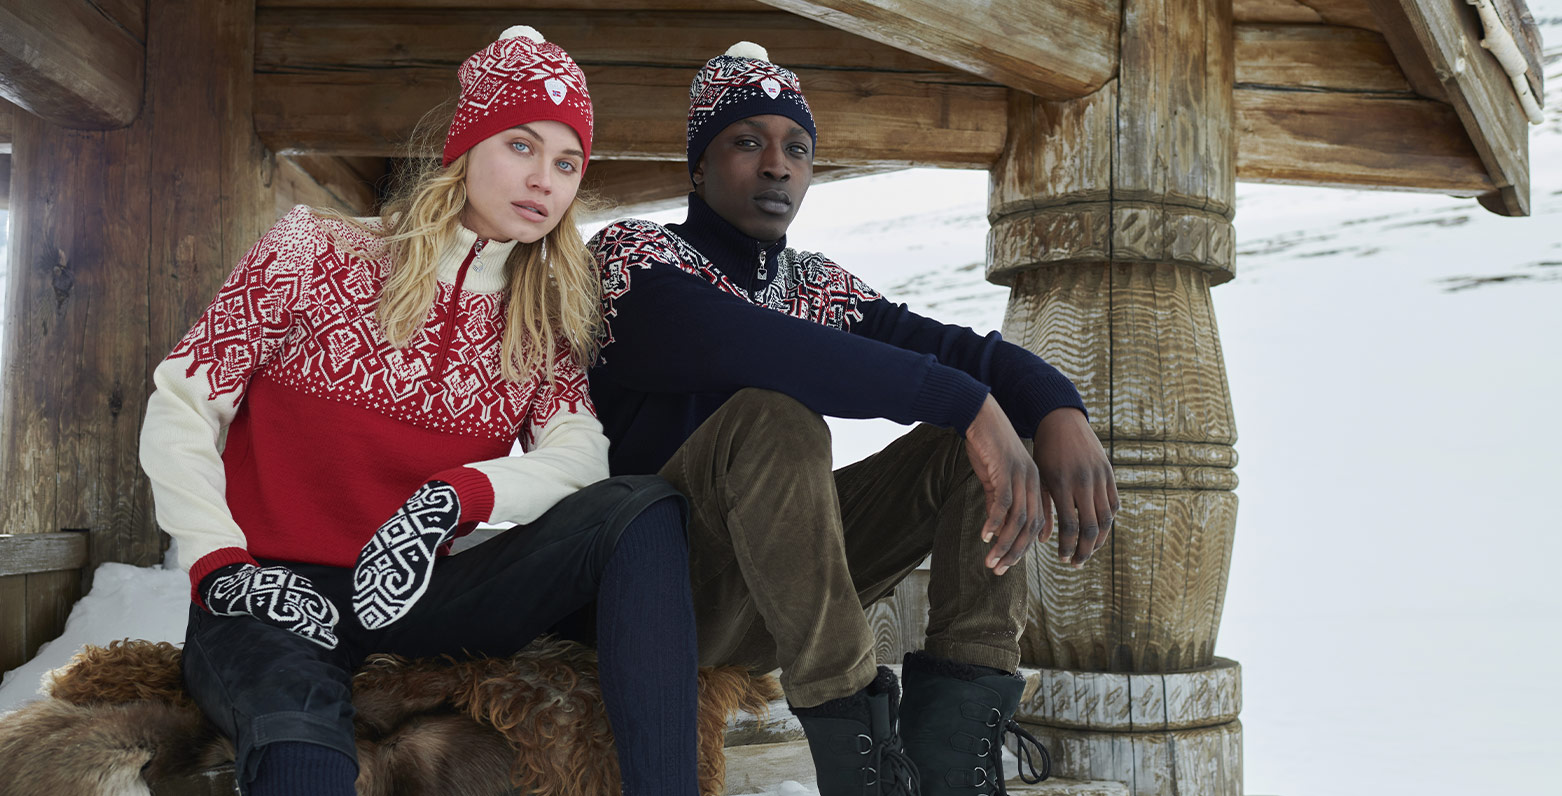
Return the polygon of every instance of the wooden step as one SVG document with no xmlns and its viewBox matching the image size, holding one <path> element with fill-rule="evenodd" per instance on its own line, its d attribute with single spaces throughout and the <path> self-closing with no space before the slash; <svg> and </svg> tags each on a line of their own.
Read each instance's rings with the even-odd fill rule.
<svg viewBox="0 0 1562 796">
<path fill-rule="evenodd" d="M 816 780 L 806 741 L 798 740 L 778 743 L 747 744 L 727 748 L 726 794 L 730 796 L 775 791 L 780 783 L 788 781 L 799 783 L 811 791 Z M 1128 785 L 1113 781 L 1089 781 L 1052 778 L 1037 784 L 1025 784 L 1016 775 L 1005 784 L 1010 796 L 1130 796 Z M 1013 767 L 1006 762 L 1006 770 Z"/>
</svg>

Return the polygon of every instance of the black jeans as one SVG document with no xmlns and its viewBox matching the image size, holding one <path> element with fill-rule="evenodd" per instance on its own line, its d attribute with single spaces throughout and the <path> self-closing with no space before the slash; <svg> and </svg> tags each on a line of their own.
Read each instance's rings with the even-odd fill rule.
<svg viewBox="0 0 1562 796">
<path fill-rule="evenodd" d="M 624 529 L 650 505 L 664 499 L 684 500 L 669 484 L 654 475 L 606 479 L 566 498 L 531 524 L 514 528 L 463 554 L 440 559 L 427 592 L 403 619 L 382 630 L 366 631 L 351 613 L 351 569 L 275 561 L 307 577 L 341 612 L 338 647 L 331 651 L 287 631 L 246 617 L 215 616 L 192 604 L 183 656 L 184 681 L 189 693 L 210 720 L 236 743 L 238 780 L 247 788 L 266 746 L 281 741 L 314 742 L 356 759 L 350 677 L 370 653 L 392 653 L 410 657 L 510 655 L 595 599 L 601 575 Z"/>
</svg>

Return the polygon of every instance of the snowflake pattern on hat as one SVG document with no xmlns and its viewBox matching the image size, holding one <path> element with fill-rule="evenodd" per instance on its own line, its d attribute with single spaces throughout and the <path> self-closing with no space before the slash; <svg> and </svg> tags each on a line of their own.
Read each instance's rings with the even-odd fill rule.
<svg viewBox="0 0 1562 796">
<path fill-rule="evenodd" d="M 594 130 L 594 116 L 584 73 L 564 50 L 553 43 L 516 35 L 495 42 L 467 59 L 459 68 L 458 77 L 461 87 L 460 104 L 447 136 L 443 160 L 445 165 L 487 137 L 507 128 L 537 120 L 554 120 L 569 125 L 578 134 L 588 159 Z"/>
<path fill-rule="evenodd" d="M 815 125 L 810 108 L 803 94 L 797 74 L 768 60 L 732 55 L 720 55 L 708 61 L 699 71 L 690 86 L 690 106 L 687 131 L 687 152 L 691 174 L 696 163 L 711 139 L 729 124 L 738 119 L 767 114 L 783 115 L 796 121 L 814 137 Z"/>
</svg>

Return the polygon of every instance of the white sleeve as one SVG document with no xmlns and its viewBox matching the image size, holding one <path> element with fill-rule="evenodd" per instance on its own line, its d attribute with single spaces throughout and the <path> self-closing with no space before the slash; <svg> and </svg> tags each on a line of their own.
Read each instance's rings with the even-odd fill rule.
<svg viewBox="0 0 1562 796">
<path fill-rule="evenodd" d="M 150 395 L 140 437 L 139 461 L 151 481 L 158 525 L 178 542 L 179 564 L 195 579 L 223 565 L 249 559 L 247 541 L 227 506 L 225 470 L 220 451 L 227 429 L 238 410 L 250 378 L 276 356 L 294 322 L 294 315 L 308 299 L 308 286 L 314 270 L 314 245 L 318 244 L 318 228 L 308 208 L 301 205 L 282 218 L 249 251 L 190 330 L 153 373 L 154 392 Z"/>
</svg>

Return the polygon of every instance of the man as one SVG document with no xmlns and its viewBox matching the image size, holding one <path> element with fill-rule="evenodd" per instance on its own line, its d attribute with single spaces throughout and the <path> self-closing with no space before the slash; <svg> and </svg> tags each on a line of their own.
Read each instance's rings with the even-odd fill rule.
<svg viewBox="0 0 1562 796">
<path fill-rule="evenodd" d="M 1050 535 L 1052 507 L 1058 509 L 1060 559 L 1080 567 L 1106 539 L 1118 502 L 1110 465 L 1087 422 L 1078 392 L 1059 372 L 1017 346 L 924 318 L 888 301 L 828 258 L 786 247 L 785 234 L 812 180 L 816 127 L 794 73 L 770 63 L 763 48 L 744 42 L 705 64 L 691 86 L 687 157 L 693 186 L 686 222 L 665 227 L 635 219 L 612 224 L 590 242 L 603 279 L 604 346 L 589 378 L 611 447 L 613 473 L 659 473 L 691 498 L 691 570 L 702 664 L 732 663 L 782 671 L 782 684 L 809 740 L 822 795 L 902 792 L 984 794 L 1001 782 L 998 747 L 1020 696 L 1018 637 L 1025 622 L 1024 552 Z M 876 665 L 863 608 L 887 593 L 932 552 L 927 650 L 906 656 L 903 704 L 892 672 Z M 886 418 L 923 424 L 876 455 L 832 474 L 829 432 L 821 416 Z"/>
</svg>

